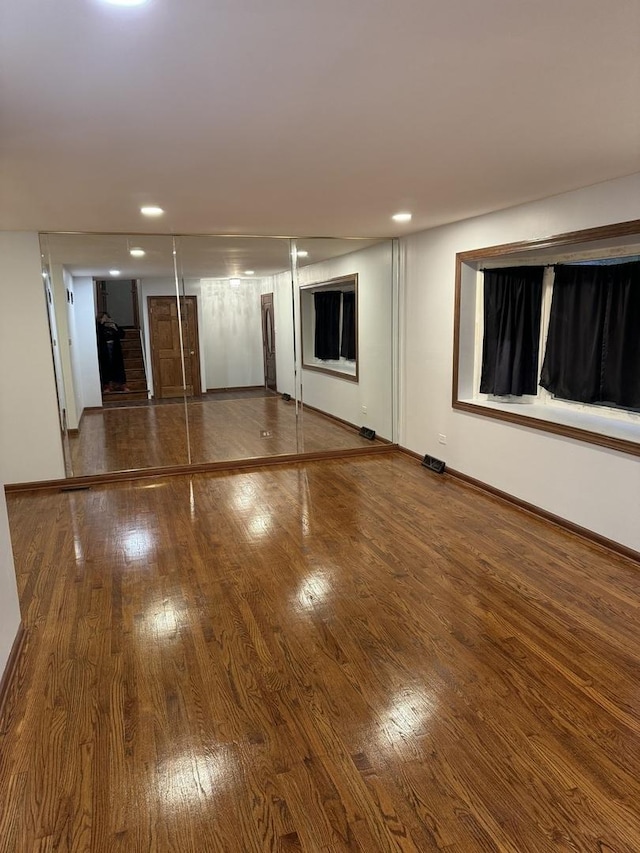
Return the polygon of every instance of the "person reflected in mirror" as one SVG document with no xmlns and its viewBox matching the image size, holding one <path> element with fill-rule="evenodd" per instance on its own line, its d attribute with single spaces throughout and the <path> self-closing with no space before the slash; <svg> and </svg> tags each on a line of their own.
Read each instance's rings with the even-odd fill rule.
<svg viewBox="0 0 640 853">
<path fill-rule="evenodd" d="M 118 326 L 106 311 L 99 315 L 97 322 L 97 333 L 99 368 L 103 392 L 125 392 L 129 390 L 126 385 L 126 377 L 121 344 L 126 332 Z"/>
</svg>

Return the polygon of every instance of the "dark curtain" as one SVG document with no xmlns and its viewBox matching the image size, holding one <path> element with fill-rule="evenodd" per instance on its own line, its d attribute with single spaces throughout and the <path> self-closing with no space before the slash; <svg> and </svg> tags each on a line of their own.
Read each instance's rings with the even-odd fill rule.
<svg viewBox="0 0 640 853">
<path fill-rule="evenodd" d="M 349 360 L 355 360 L 356 356 L 356 319 L 355 315 L 356 299 L 356 295 L 354 291 L 345 291 L 343 295 L 342 335 L 341 340 L 340 355 Z"/>
<path fill-rule="evenodd" d="M 544 266 L 506 268 L 484 271 L 484 333 L 480 392 L 495 395 L 536 395 L 541 308 Z"/>
<path fill-rule="evenodd" d="M 555 279 L 546 350 L 539 383 L 558 398 L 588 403 L 607 403 L 628 408 L 640 408 L 640 262 L 609 265 L 559 265 L 555 267 Z"/>
<path fill-rule="evenodd" d="M 610 267 L 610 304 L 603 337 L 606 345 L 602 375 L 602 400 L 627 408 L 640 408 L 640 262 L 632 262 Z"/>
<path fill-rule="evenodd" d="M 339 332 L 341 291 L 319 291 L 314 293 L 315 321 L 315 341 L 314 356 L 323 360 L 338 359 L 340 354 L 340 337 Z"/>
</svg>

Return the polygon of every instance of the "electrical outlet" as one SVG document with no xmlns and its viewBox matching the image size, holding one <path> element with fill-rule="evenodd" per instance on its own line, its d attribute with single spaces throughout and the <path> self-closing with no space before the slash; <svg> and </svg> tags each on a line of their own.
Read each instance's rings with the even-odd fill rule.
<svg viewBox="0 0 640 853">
<path fill-rule="evenodd" d="M 361 408 L 363 414 L 366 414 L 367 412 L 367 407 L 366 405 L 362 405 Z"/>
<path fill-rule="evenodd" d="M 438 442 L 442 445 L 446 445 L 447 441 L 446 436 L 445 434 L 439 434 L 438 438 Z"/>
</svg>

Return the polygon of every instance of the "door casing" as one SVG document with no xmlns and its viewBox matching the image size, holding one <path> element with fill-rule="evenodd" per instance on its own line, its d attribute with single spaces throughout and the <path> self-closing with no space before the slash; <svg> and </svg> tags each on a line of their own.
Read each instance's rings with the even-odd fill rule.
<svg viewBox="0 0 640 853">
<path fill-rule="evenodd" d="M 273 293 L 261 294 L 261 305 L 263 352 L 264 382 L 266 387 L 277 392 L 276 364 L 276 349 L 273 304 Z"/>
</svg>

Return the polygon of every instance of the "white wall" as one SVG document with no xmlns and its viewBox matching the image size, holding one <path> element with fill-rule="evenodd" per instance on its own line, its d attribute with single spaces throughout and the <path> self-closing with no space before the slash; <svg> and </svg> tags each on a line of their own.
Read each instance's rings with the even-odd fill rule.
<svg viewBox="0 0 640 853">
<path fill-rule="evenodd" d="M 201 279 L 202 321 L 200 333 L 203 338 L 208 389 L 229 387 L 264 386 L 261 310 L 261 293 L 270 292 L 270 279 L 242 279 L 238 288 L 231 287 L 228 280 Z M 276 334 L 276 354 L 278 342 Z"/>
<path fill-rule="evenodd" d="M 69 429 L 77 429 L 80 415 L 78 395 L 75 386 L 71 352 L 72 340 L 72 331 L 70 327 L 70 315 L 68 311 L 67 286 L 70 281 L 70 278 L 61 264 L 52 264 L 50 271 L 50 276 L 53 294 L 58 334 L 59 355 L 65 392 L 66 410 L 66 424 Z"/>
<path fill-rule="evenodd" d="M 47 273 L 45 280 L 46 295 L 45 302 L 47 309 L 55 377 L 60 427 L 63 428 L 66 409 L 66 399 L 62 371 L 62 366 L 60 356 L 59 338 L 57 329 L 57 325 L 52 286 L 50 277 Z"/>
<path fill-rule="evenodd" d="M 276 353 L 276 371 L 277 391 L 282 394 L 286 393 L 295 397 L 293 316 L 292 299 L 292 278 L 290 270 L 271 277 L 267 292 L 274 292 L 274 322 Z"/>
<path fill-rule="evenodd" d="M 640 218 L 640 174 L 420 233 L 402 240 L 406 275 L 402 301 L 400 444 L 421 454 L 429 453 L 445 460 L 450 467 L 630 547 L 640 551 L 640 459 L 570 439 L 453 410 L 451 404 L 453 340 L 455 253 L 510 242 L 538 239 L 551 235 Z M 438 443 L 439 433 L 447 436 L 446 447 Z"/>
<path fill-rule="evenodd" d="M 0 373 L 0 464 L 5 482 L 12 483 L 63 477 L 65 472 L 43 281 L 38 234 L 25 232 L 0 232 L 0 359 L 5 368 Z"/>
<path fill-rule="evenodd" d="M 392 399 L 393 346 L 392 323 L 393 311 L 392 288 L 392 249 L 390 241 L 346 255 L 301 268 L 298 272 L 298 285 L 303 286 L 358 272 L 358 360 L 359 382 L 356 382 L 311 370 L 302 370 L 302 400 L 310 405 L 356 425 L 365 425 L 373 429 L 381 436 L 388 439 L 393 439 Z"/>
<path fill-rule="evenodd" d="M 95 295 L 94 283 L 92 277 L 73 277 L 73 284 L 74 301 L 73 306 L 75 317 L 75 337 L 73 341 L 72 352 L 75 348 L 78 364 L 78 383 L 81 389 L 81 394 L 84 408 L 94 408 L 102 406 L 102 400 L 97 347 Z"/>
<path fill-rule="evenodd" d="M 7 516 L 6 502 L 3 485 L 0 481 L 0 678 L 2 677 L 20 622 L 20 612 Z"/>
<path fill-rule="evenodd" d="M 68 295 L 66 302 L 66 319 L 69 338 L 69 352 L 72 380 L 72 386 L 71 390 L 74 396 L 75 408 L 78 426 L 84 407 L 82 381 L 81 354 L 78 344 L 78 336 L 76 324 L 75 297 L 73 276 L 63 267 L 62 274 L 65 290 Z"/>
<path fill-rule="evenodd" d="M 94 286 L 92 277 L 73 277 L 66 268 L 55 266 L 53 270 L 55 317 L 58 328 L 59 352 L 67 411 L 67 426 L 72 429 L 78 428 L 85 407 L 102 407 L 102 400 L 97 347 Z M 63 323 L 58 319 L 63 315 Z"/>
</svg>

